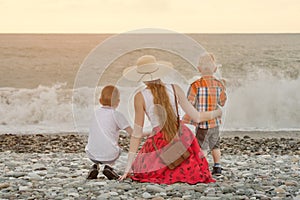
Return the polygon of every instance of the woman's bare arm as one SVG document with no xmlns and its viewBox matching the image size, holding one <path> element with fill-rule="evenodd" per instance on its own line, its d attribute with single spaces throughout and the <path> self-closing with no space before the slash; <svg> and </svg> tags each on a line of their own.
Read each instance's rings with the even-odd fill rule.
<svg viewBox="0 0 300 200">
<path fill-rule="evenodd" d="M 183 91 L 178 85 L 174 84 L 177 97 L 178 97 L 178 101 L 180 105 L 186 114 L 187 114 L 192 118 L 194 122 L 199 123 L 205 121 L 207 121 L 213 119 L 222 115 L 222 111 L 220 108 L 216 110 L 212 111 L 204 112 L 198 112 L 191 104 L 187 99 L 184 92 Z"/>
<path fill-rule="evenodd" d="M 134 100 L 135 120 L 134 129 L 130 139 L 130 145 L 129 149 L 127 165 L 125 170 L 124 175 L 121 176 L 120 179 L 121 180 L 125 179 L 130 171 L 131 167 L 135 157 L 136 153 L 141 142 L 141 138 L 143 137 L 143 133 L 144 117 L 145 113 L 144 112 L 144 100 L 142 95 L 140 92 L 135 95 Z"/>
</svg>

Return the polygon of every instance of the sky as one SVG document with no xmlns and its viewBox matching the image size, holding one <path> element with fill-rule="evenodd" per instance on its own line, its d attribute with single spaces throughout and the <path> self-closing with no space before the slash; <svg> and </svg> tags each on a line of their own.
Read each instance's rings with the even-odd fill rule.
<svg viewBox="0 0 300 200">
<path fill-rule="evenodd" d="M 121 33 L 137 29 L 148 28 L 161 28 L 183 33 L 300 33 L 300 0 L 189 0 L 0 0 L 0 33 Z"/>
</svg>

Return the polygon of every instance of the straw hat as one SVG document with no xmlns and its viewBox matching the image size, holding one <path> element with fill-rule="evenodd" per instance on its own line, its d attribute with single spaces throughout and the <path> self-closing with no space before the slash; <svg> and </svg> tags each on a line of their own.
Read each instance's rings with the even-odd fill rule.
<svg viewBox="0 0 300 200">
<path fill-rule="evenodd" d="M 139 82 L 140 81 L 148 81 L 157 79 L 162 78 L 165 74 L 169 72 L 173 69 L 173 65 L 169 62 L 163 61 L 157 61 L 155 57 L 151 55 L 146 55 L 139 57 L 136 62 L 136 65 L 126 68 L 123 72 L 123 76 L 127 79 L 133 81 Z"/>
</svg>

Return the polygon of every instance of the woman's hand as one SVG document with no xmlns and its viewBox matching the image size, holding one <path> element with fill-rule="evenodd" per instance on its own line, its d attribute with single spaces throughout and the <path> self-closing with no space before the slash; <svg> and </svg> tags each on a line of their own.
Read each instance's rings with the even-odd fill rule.
<svg viewBox="0 0 300 200">
<path fill-rule="evenodd" d="M 119 181 L 126 179 L 129 175 L 130 177 L 130 172 L 132 171 L 131 167 L 136 155 L 136 153 L 141 142 L 141 138 L 143 137 L 143 130 L 145 111 L 145 107 L 144 100 L 143 96 L 141 92 L 139 92 L 135 95 L 134 99 L 135 119 L 134 128 L 131 135 L 129 149 L 128 157 L 127 166 L 123 175 L 119 177 Z"/>
<path fill-rule="evenodd" d="M 128 176 L 129 178 L 129 172 L 125 172 L 122 176 L 120 176 L 118 180 L 121 181 L 127 178 Z"/>
<path fill-rule="evenodd" d="M 221 117 L 222 115 L 222 110 L 218 105 L 218 109 L 217 109 L 213 112 L 216 112 L 217 117 Z"/>
<path fill-rule="evenodd" d="M 226 80 L 224 79 L 220 79 L 220 80 L 224 87 L 226 87 Z"/>
</svg>

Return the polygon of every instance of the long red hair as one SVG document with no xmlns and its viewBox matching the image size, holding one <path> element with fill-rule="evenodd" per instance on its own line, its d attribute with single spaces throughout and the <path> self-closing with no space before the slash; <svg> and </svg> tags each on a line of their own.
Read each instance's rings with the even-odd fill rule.
<svg viewBox="0 0 300 200">
<path fill-rule="evenodd" d="M 153 96 L 153 102 L 155 106 L 155 112 L 159 119 L 161 131 L 163 132 L 164 138 L 167 141 L 171 141 L 176 134 L 178 130 L 178 125 L 177 116 L 174 111 L 170 102 L 169 96 L 167 93 L 165 85 L 159 80 L 154 81 L 146 82 L 147 87 L 150 89 Z"/>
</svg>

